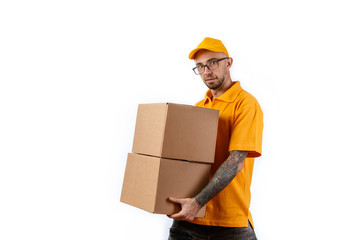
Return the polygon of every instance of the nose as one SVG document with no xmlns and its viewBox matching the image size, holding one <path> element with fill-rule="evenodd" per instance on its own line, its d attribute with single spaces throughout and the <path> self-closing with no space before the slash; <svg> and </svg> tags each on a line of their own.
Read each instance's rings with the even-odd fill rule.
<svg viewBox="0 0 360 240">
<path fill-rule="evenodd" d="M 204 70 L 204 74 L 212 73 L 212 69 L 211 71 L 210 69 L 206 64 L 206 66 Z"/>
</svg>

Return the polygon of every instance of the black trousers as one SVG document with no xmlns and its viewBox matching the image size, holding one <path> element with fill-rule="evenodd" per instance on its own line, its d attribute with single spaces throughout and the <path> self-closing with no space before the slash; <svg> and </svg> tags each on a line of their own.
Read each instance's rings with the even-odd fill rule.
<svg viewBox="0 0 360 240">
<path fill-rule="evenodd" d="M 250 223 L 249 223 L 248 227 L 223 227 L 200 225 L 191 223 L 186 221 L 182 221 L 174 220 L 172 227 L 170 229 L 170 234 L 168 240 L 223 240 L 221 239 L 228 240 L 257 240 L 255 233 Z"/>
</svg>

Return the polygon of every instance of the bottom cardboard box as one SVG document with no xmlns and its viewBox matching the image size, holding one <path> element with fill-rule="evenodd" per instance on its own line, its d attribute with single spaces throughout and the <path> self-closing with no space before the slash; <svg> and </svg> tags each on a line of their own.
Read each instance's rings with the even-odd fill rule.
<svg viewBox="0 0 360 240">
<path fill-rule="evenodd" d="M 211 165 L 206 163 L 200 163 L 169 159 L 165 159 L 151 156 L 129 153 L 128 155 L 124 178 L 120 201 L 125 203 L 152 213 L 166 214 L 168 215 L 176 213 L 181 210 L 181 206 L 171 202 L 167 199 L 170 197 L 180 198 L 193 197 L 200 192 L 203 187 L 208 183 Z M 197 217 L 205 217 L 205 206 L 198 212 Z"/>
</svg>

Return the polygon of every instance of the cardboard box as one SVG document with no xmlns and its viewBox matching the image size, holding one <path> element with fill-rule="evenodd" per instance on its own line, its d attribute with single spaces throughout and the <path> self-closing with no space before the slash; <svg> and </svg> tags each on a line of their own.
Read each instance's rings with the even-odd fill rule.
<svg viewBox="0 0 360 240">
<path fill-rule="evenodd" d="M 199 107 L 168 103 L 159 103 L 155 104 L 139 104 L 134 137 L 132 152 L 164 158 L 179 159 L 190 161 L 210 163 L 214 163 L 214 158 L 218 124 L 218 118 L 219 114 L 218 110 L 208 109 Z"/>
<path fill-rule="evenodd" d="M 129 153 L 128 156 L 120 201 L 152 213 L 167 214 L 167 215 L 176 213 L 181 210 L 181 206 L 177 204 L 173 203 L 168 200 L 169 197 L 181 198 L 192 197 L 196 196 L 208 182 L 210 172 L 211 164 L 199 163 L 180 160 L 174 160 L 137 154 Z M 205 217 L 205 206 L 198 212 L 197 217 Z"/>
</svg>

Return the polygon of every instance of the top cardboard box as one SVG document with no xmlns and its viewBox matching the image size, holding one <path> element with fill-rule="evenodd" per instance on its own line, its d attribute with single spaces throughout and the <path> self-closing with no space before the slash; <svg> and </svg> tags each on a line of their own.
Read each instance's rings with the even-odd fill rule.
<svg viewBox="0 0 360 240">
<path fill-rule="evenodd" d="M 141 154 L 150 155 L 158 157 L 208 163 L 214 163 L 214 158 L 218 124 L 218 118 L 219 114 L 218 110 L 204 108 L 193 106 L 169 103 L 157 103 L 153 104 L 140 104 L 138 108 L 132 152 Z"/>
</svg>

